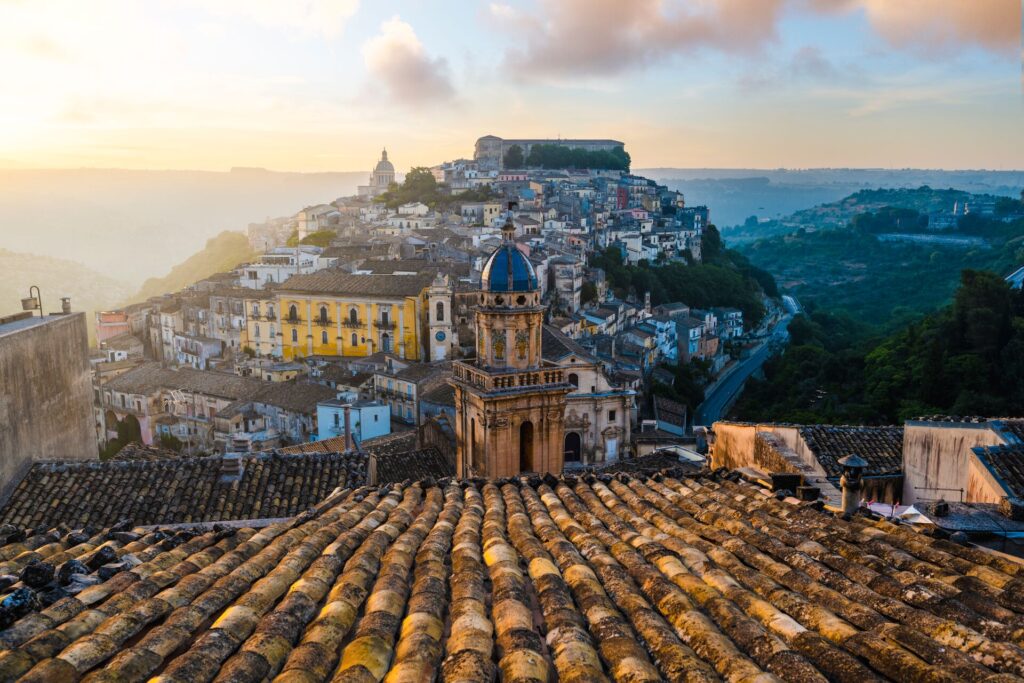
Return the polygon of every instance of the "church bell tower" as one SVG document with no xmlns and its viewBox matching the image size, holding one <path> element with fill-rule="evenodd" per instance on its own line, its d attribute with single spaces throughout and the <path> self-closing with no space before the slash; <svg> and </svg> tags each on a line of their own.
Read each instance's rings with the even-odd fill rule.
<svg viewBox="0 0 1024 683">
<path fill-rule="evenodd" d="M 532 265 L 515 244 L 510 212 L 503 230 L 503 243 L 489 257 L 482 272 L 481 289 L 475 313 L 477 349 L 475 362 L 454 362 L 452 383 L 455 389 L 458 476 L 506 477 L 525 472 L 560 474 L 563 463 L 563 422 L 567 394 L 574 388 L 557 366 L 545 367 L 542 359 L 543 321 L 544 307 L 540 302 L 540 287 Z"/>
</svg>

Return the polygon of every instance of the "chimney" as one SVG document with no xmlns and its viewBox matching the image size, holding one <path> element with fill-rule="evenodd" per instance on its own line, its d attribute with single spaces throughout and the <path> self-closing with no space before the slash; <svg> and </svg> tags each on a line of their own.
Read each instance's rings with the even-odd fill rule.
<svg viewBox="0 0 1024 683">
<path fill-rule="evenodd" d="M 220 472 L 219 483 L 226 484 L 236 482 L 240 480 L 244 472 L 244 466 L 240 453 L 224 453 L 220 462 Z"/>
<path fill-rule="evenodd" d="M 344 421 L 345 443 L 345 449 L 347 453 L 353 449 L 353 440 L 351 430 L 351 405 L 347 403 L 344 407 Z"/>
<path fill-rule="evenodd" d="M 840 479 L 840 485 L 842 492 L 842 516 L 849 516 L 854 514 L 860 505 L 861 499 L 861 479 L 864 471 L 869 464 L 857 454 L 851 454 L 838 460 L 838 464 L 843 467 L 843 473 Z"/>
<path fill-rule="evenodd" d="M 62 313 L 65 314 L 69 314 L 73 311 L 71 309 L 70 297 L 61 297 Z"/>
</svg>

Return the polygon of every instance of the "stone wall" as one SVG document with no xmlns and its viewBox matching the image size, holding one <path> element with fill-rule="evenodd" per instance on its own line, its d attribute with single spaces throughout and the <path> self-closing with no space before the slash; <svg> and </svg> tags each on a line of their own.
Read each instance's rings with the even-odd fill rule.
<svg viewBox="0 0 1024 683">
<path fill-rule="evenodd" d="M 1007 496 L 1007 492 L 996 479 L 988 468 L 981 462 L 976 454 L 972 451 L 968 459 L 968 472 L 965 496 L 964 501 L 999 504 Z"/>
<path fill-rule="evenodd" d="M 836 487 L 825 476 L 825 472 L 801 437 L 797 427 L 785 425 L 721 422 L 716 422 L 713 427 L 714 443 L 711 449 L 711 467 L 716 468 L 721 467 L 734 468 L 751 467 L 768 474 L 775 472 L 786 472 L 803 474 L 805 485 L 817 486 L 828 504 L 838 505 L 840 494 Z"/>
<path fill-rule="evenodd" d="M 751 466 L 766 471 L 799 471 L 823 477 L 826 473 L 800 436 L 798 427 L 787 425 L 744 423 L 719 421 L 713 425 L 714 444 L 711 450 L 711 466 L 716 467 L 738 468 Z M 794 469 L 778 470 L 768 463 L 781 464 L 782 460 L 762 460 L 759 465 L 758 457 L 765 458 L 779 457 L 782 450 L 786 453 L 784 459 Z M 757 447 L 759 435 L 772 435 L 770 449 L 767 443 L 762 444 L 759 457 Z"/>
<path fill-rule="evenodd" d="M 959 489 L 964 488 L 964 502 L 971 502 L 969 495 L 969 463 L 973 456 L 971 449 L 977 446 L 990 446 L 1002 444 L 1004 440 L 986 423 L 954 423 L 923 421 L 909 421 L 905 424 L 903 455 L 904 461 L 903 504 L 911 504 L 918 500 L 934 500 L 940 498 L 956 501 L 960 499 Z"/>
<path fill-rule="evenodd" d="M 29 326 L 0 327 L 0 501 L 4 500 L 34 460 L 82 460 L 98 458 L 90 365 L 88 359 L 87 325 L 84 312 L 53 317 Z"/>
</svg>

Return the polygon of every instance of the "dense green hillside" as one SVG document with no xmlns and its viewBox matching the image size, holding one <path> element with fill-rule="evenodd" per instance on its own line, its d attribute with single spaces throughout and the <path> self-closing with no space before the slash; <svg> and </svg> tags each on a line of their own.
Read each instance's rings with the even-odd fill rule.
<svg viewBox="0 0 1024 683">
<path fill-rule="evenodd" d="M 646 291 L 651 293 L 652 303 L 682 302 L 694 308 L 721 307 L 734 307 L 743 310 L 746 326 L 750 327 L 759 323 L 765 312 L 762 301 L 764 294 L 773 297 L 778 295 L 775 282 L 770 274 L 751 265 L 745 257 L 737 252 L 725 249 L 715 226 L 709 226 L 703 237 L 703 264 L 670 263 L 662 265 L 642 263 L 636 266 L 624 265 L 621 253 L 617 248 L 610 248 L 591 257 L 590 265 L 604 270 L 609 283 L 617 296 L 641 299 Z"/>
<path fill-rule="evenodd" d="M 794 233 L 802 228 L 808 231 L 826 230 L 846 228 L 857 215 L 879 212 L 889 208 L 899 208 L 925 214 L 952 212 L 955 206 L 962 212 L 965 206 L 1014 202 L 1016 198 L 986 194 L 977 194 L 955 189 L 937 190 L 926 185 L 915 189 L 896 188 L 864 189 L 851 194 L 840 200 L 825 203 L 797 211 L 787 217 L 760 222 L 753 216 L 743 224 L 723 230 L 723 236 L 731 244 L 737 245 L 773 236 Z"/>
<path fill-rule="evenodd" d="M 1024 292 L 1012 291 L 998 274 L 966 270 L 952 304 L 884 338 L 872 338 L 865 326 L 846 316 L 819 311 L 795 319 L 790 327 L 791 343 L 784 353 L 765 364 L 765 379 L 750 381 L 732 416 L 739 419 L 819 423 L 895 423 L 916 415 L 937 414 L 1024 415 Z"/>
<path fill-rule="evenodd" d="M 887 330 L 896 329 L 922 313 L 932 312 L 950 301 L 962 270 L 972 268 L 1007 274 L 1024 263 L 1024 218 L 1004 221 L 1002 216 L 987 218 L 971 215 L 960 219 L 951 230 L 929 230 L 927 215 L 912 207 L 887 205 L 872 211 L 853 215 L 844 229 L 811 230 L 800 229 L 794 233 L 768 238 L 744 245 L 740 250 L 756 266 L 773 274 L 783 292 L 796 295 L 803 304 L 834 312 L 843 311 L 868 324 Z M 936 196 L 951 198 L 957 191 L 873 191 L 870 196 L 915 198 L 913 203 L 925 211 Z M 1007 199 L 1004 203 L 1009 218 L 1018 210 L 1019 202 Z"/>
<path fill-rule="evenodd" d="M 238 265 L 251 259 L 255 256 L 244 233 L 225 231 L 207 241 L 205 248 L 172 268 L 167 276 L 147 279 L 138 293 L 133 297 L 133 301 L 142 301 L 150 297 L 177 291 L 200 280 L 221 272 L 230 271 Z"/>
</svg>

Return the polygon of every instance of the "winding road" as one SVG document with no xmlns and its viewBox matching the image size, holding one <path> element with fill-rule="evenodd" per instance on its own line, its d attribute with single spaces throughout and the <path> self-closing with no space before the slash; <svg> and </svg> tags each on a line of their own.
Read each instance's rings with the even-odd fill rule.
<svg viewBox="0 0 1024 683">
<path fill-rule="evenodd" d="M 726 377 L 713 386 L 695 413 L 694 426 L 704 425 L 709 426 L 720 418 L 740 392 L 747 379 L 762 366 L 778 347 L 785 344 L 788 339 L 788 325 L 794 315 L 790 312 L 779 319 L 766 339 L 746 358 L 741 360 Z"/>
</svg>

